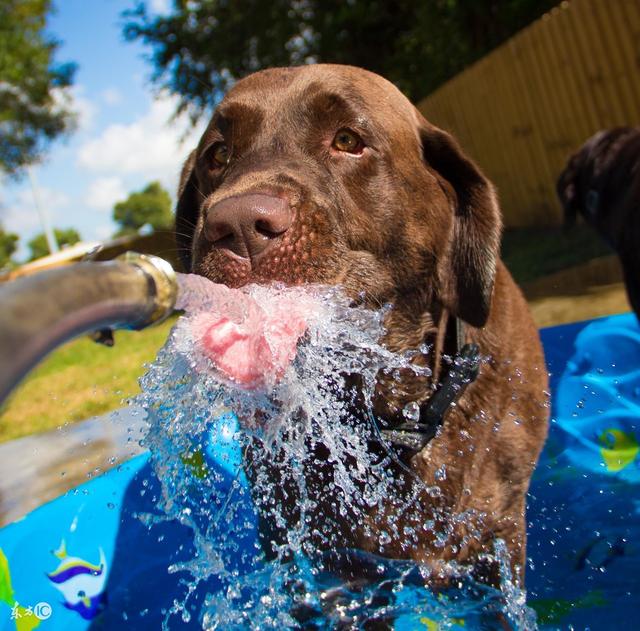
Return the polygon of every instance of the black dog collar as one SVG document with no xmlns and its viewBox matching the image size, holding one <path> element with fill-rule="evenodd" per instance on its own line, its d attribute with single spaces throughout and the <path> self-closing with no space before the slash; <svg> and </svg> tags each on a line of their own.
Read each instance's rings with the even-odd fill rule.
<svg viewBox="0 0 640 631">
<path fill-rule="evenodd" d="M 464 344 L 464 325 L 461 320 L 455 317 L 455 352 L 452 356 L 448 371 L 440 381 L 431 397 L 420 406 L 420 416 L 418 422 L 406 422 L 391 428 L 381 428 L 375 420 L 376 432 L 382 440 L 394 447 L 411 451 L 416 453 L 422 450 L 435 435 L 443 423 L 449 410 L 454 406 L 464 393 L 468 385 L 477 379 L 480 369 L 480 358 L 479 347 L 475 344 Z"/>
</svg>

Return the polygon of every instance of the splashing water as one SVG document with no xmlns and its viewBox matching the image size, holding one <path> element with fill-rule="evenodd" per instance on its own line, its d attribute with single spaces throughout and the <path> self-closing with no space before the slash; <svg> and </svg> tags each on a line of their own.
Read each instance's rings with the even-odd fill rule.
<svg viewBox="0 0 640 631">
<path fill-rule="evenodd" d="M 440 491 L 403 472 L 395 456 L 379 444 L 372 413 L 377 374 L 408 370 L 427 379 L 430 370 L 413 364 L 414 353 L 394 354 L 380 344 L 386 309 L 376 312 L 354 307 L 336 289 L 321 287 L 296 288 L 253 286 L 234 291 L 192 275 L 180 275 L 181 292 L 177 307 L 186 311 L 141 383 L 143 392 L 136 402 L 147 410 L 149 427 L 144 441 L 151 454 L 151 464 L 162 488 L 154 512 L 138 515 L 149 526 L 173 519 L 193 531 L 194 555 L 169 567 L 169 572 L 186 572 L 190 577 L 185 599 L 166 612 L 164 628 L 178 627 L 196 616 L 203 629 L 298 628 L 368 628 L 366 624 L 385 623 L 391 628 L 498 628 L 498 619 L 520 628 L 535 628 L 535 615 L 524 605 L 524 594 L 511 583 L 506 548 L 498 542 L 495 553 L 504 581 L 501 592 L 474 582 L 462 568 L 451 566 L 460 577 L 458 587 L 432 594 L 424 587 L 430 569 L 412 561 L 388 559 L 406 552 L 417 539 L 416 529 L 432 529 L 434 538 L 446 541 L 437 524 L 412 521 L 412 508 L 426 498 L 438 498 Z M 216 468 L 208 457 L 223 432 L 234 433 L 238 449 L 218 450 L 228 459 Z M 204 589 L 207 595 L 194 611 L 195 594 Z M 258 544 L 254 506 L 262 521 Z M 396 541 L 404 542 L 399 554 L 391 553 Z"/>
</svg>

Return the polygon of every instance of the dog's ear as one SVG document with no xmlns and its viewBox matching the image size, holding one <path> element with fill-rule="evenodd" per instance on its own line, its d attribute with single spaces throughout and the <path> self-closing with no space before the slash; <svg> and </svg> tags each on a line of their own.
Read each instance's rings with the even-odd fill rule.
<svg viewBox="0 0 640 631">
<path fill-rule="evenodd" d="M 176 207 L 175 230 L 175 236 L 179 258 L 186 273 L 191 271 L 193 237 L 198 218 L 200 197 L 197 186 L 195 171 L 196 151 L 194 150 L 189 155 L 182 168 L 178 191 L 178 199 Z"/>
<path fill-rule="evenodd" d="M 447 133 L 420 117 L 420 134 L 424 159 L 430 167 L 449 183 L 455 193 L 452 225 L 444 253 L 437 265 L 439 299 L 450 312 L 473 326 L 480 327 L 486 323 L 489 315 L 499 253 L 502 223 L 496 194 L 492 185 L 471 160 L 465 156 L 456 141 Z"/>
<path fill-rule="evenodd" d="M 564 228 L 566 232 L 575 225 L 578 212 L 577 194 L 576 185 L 577 169 L 576 164 L 577 160 L 577 156 L 573 156 L 569 161 L 557 180 L 556 187 L 557 194 L 563 208 L 564 220 Z"/>
</svg>

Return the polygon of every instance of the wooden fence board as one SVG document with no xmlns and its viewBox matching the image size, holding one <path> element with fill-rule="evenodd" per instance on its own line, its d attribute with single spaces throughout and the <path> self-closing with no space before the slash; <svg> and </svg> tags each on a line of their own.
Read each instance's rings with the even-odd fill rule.
<svg viewBox="0 0 640 631">
<path fill-rule="evenodd" d="M 569 155 L 597 130 L 623 125 L 640 125 L 640 0 L 571 0 L 564 2 L 420 102 L 417 106 L 430 121 L 452 132 L 497 186 L 507 227 L 560 224 L 562 214 L 555 192 L 556 180 Z"/>
</svg>

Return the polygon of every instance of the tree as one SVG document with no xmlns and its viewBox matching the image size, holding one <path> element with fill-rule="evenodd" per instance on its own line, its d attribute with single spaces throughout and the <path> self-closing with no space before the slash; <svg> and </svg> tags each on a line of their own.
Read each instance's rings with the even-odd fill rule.
<svg viewBox="0 0 640 631">
<path fill-rule="evenodd" d="M 28 242 L 28 245 L 31 251 L 30 261 L 40 258 L 49 254 L 49 249 L 45 234 L 41 233 Z M 77 230 L 72 228 L 62 229 L 55 228 L 54 231 L 57 242 L 62 247 L 75 244 L 80 240 L 80 236 Z"/>
<path fill-rule="evenodd" d="M 12 257 L 16 250 L 19 239 L 18 235 L 6 232 L 0 225 L 0 270 L 10 267 L 13 264 Z"/>
<path fill-rule="evenodd" d="M 19 175 L 23 167 L 36 161 L 51 140 L 73 128 L 74 116 L 69 110 L 63 89 L 71 85 L 75 69 L 73 64 L 55 65 L 52 60 L 59 43 L 44 34 L 46 18 L 51 9 L 50 0 L 1 0 L 0 5 L 0 170 L 12 176 Z"/>
<path fill-rule="evenodd" d="M 172 202 L 169 194 L 158 181 L 154 181 L 138 192 L 131 193 L 127 199 L 116 204 L 114 208 L 113 220 L 121 226 L 116 236 L 135 234 L 145 225 L 150 225 L 154 230 L 159 229 L 169 228 L 173 225 Z"/>
<path fill-rule="evenodd" d="M 420 99 L 554 5 L 558 0 L 352 0 L 270 0 L 236 0 L 232 2 L 217 0 L 174 0 L 173 12 L 167 15 L 151 15 L 140 0 L 135 9 L 126 13 L 125 37 L 131 41 L 140 39 L 152 49 L 153 82 L 181 97 L 179 111 L 188 110 L 194 121 L 215 104 L 234 80 L 259 69 L 271 66 L 296 65 L 318 61 L 350 64 L 366 68 L 389 78 L 413 100 Z"/>
</svg>

